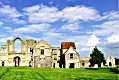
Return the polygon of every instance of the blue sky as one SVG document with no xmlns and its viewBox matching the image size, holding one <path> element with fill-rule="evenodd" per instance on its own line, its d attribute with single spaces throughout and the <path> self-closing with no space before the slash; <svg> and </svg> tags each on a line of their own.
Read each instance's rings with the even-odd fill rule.
<svg viewBox="0 0 119 80">
<path fill-rule="evenodd" d="M 95 46 L 98 46 L 99 50 L 103 52 L 105 56 L 112 55 L 115 57 L 119 57 L 118 54 L 118 49 L 119 35 L 118 28 L 119 30 L 118 21 L 119 17 L 118 8 L 118 0 L 0 0 L 0 46 L 6 44 L 6 40 L 9 39 L 13 39 L 18 36 L 22 38 L 23 39 L 35 39 L 35 40 L 39 41 L 44 38 L 47 42 L 53 46 L 60 46 L 61 42 L 66 41 L 71 41 L 76 43 L 77 49 L 81 57 L 89 57 L 92 50 Z"/>
</svg>

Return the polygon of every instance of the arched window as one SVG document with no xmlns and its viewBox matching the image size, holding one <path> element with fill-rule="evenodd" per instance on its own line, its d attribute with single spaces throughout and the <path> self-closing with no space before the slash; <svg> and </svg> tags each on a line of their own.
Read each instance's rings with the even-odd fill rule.
<svg viewBox="0 0 119 80">
<path fill-rule="evenodd" d="M 17 40 L 15 40 L 14 48 L 16 53 L 20 53 L 21 51 L 21 42 L 18 38 Z"/>
<path fill-rule="evenodd" d="M 70 54 L 70 59 L 73 59 L 73 53 Z"/>
</svg>

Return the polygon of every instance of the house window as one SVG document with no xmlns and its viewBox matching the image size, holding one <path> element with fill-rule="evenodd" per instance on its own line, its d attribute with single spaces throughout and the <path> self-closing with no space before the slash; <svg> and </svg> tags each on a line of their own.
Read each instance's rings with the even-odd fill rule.
<svg viewBox="0 0 119 80">
<path fill-rule="evenodd" d="M 44 55 L 44 49 L 41 49 L 41 55 Z"/>
<path fill-rule="evenodd" d="M 73 53 L 70 54 L 70 59 L 73 59 Z"/>
</svg>

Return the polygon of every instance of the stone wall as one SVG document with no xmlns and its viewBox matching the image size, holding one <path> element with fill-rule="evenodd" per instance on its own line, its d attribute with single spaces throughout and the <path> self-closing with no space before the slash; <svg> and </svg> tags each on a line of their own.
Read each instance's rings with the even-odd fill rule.
<svg viewBox="0 0 119 80">
<path fill-rule="evenodd" d="M 35 56 L 34 59 L 34 67 L 37 68 L 52 68 L 52 58 L 50 57 L 40 58 L 40 56 Z"/>
</svg>

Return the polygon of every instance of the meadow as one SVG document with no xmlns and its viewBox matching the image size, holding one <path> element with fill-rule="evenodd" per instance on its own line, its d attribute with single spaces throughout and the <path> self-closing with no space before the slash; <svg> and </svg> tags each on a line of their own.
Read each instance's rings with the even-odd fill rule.
<svg viewBox="0 0 119 80">
<path fill-rule="evenodd" d="M 75 69 L 71 69 L 55 68 L 39 68 L 23 67 L 0 67 L 0 80 L 81 80 L 79 79 L 84 80 L 100 79 L 103 80 L 101 79 L 112 80 L 118 80 L 118 76 L 119 78 L 118 74 L 110 71 L 110 68 L 93 69 L 87 69 L 81 68 Z"/>
</svg>

